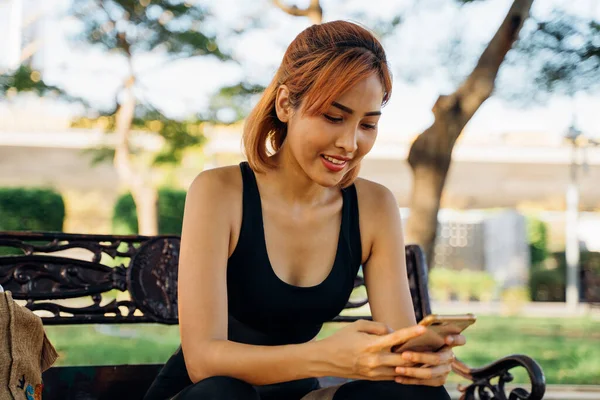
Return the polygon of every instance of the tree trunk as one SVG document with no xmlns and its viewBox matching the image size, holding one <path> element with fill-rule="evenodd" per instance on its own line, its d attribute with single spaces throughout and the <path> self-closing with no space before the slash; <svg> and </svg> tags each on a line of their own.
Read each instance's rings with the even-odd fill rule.
<svg viewBox="0 0 600 400">
<path fill-rule="evenodd" d="M 279 8 L 290 15 L 308 17 L 313 24 L 321 24 L 323 20 L 323 12 L 322 8 L 320 4 L 320 0 L 310 0 L 310 4 L 305 9 L 301 9 L 296 6 L 289 6 L 282 3 L 281 0 L 273 0 L 273 3 Z"/>
<path fill-rule="evenodd" d="M 131 74 L 124 84 L 123 101 L 119 104 L 116 115 L 116 126 L 115 133 L 117 137 L 115 148 L 114 165 L 121 181 L 125 183 L 129 188 L 135 203 L 138 220 L 138 234 L 152 236 L 158 234 L 158 228 L 157 193 L 156 189 L 149 185 L 142 174 L 134 170 L 131 161 L 131 155 L 129 149 L 129 135 L 135 112 L 136 100 L 133 91 L 135 79 Z"/>
<path fill-rule="evenodd" d="M 464 127 L 487 98 L 491 97 L 499 68 L 509 50 L 517 39 L 524 22 L 528 17 L 533 0 L 514 0 L 503 22 L 481 56 L 474 70 L 453 94 L 440 96 L 433 107 L 434 123 L 416 138 L 411 147 L 408 158 L 413 174 L 413 184 L 410 202 L 410 214 L 407 221 L 406 230 L 407 242 L 420 244 L 424 249 L 430 268 L 434 265 L 434 247 L 437 230 L 437 216 L 440 206 L 441 197 L 450 164 L 453 147 Z"/>
<path fill-rule="evenodd" d="M 158 234 L 158 191 L 153 187 L 149 185 L 144 187 L 132 188 L 132 196 L 136 205 L 138 221 L 138 230 L 141 235 L 153 236 Z"/>
</svg>

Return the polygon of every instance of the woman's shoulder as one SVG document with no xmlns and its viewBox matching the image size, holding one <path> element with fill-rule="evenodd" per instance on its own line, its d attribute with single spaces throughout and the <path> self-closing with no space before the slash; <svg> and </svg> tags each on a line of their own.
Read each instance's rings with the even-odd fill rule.
<svg viewBox="0 0 600 400">
<path fill-rule="evenodd" d="M 396 199 L 390 189 L 383 185 L 363 178 L 358 178 L 353 182 L 356 188 L 359 206 L 361 212 L 365 211 L 369 213 L 372 212 L 376 212 L 398 207 Z"/>
<path fill-rule="evenodd" d="M 236 198 L 241 196 L 242 190 L 242 179 L 239 165 L 232 165 L 204 170 L 195 177 L 188 190 L 188 196 L 201 196 L 204 198 L 216 199 L 221 202 L 235 201 Z"/>
</svg>

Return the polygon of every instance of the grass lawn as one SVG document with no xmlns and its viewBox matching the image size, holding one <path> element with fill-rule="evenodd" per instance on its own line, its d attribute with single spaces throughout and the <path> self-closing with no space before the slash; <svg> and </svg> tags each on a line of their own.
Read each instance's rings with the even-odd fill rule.
<svg viewBox="0 0 600 400">
<path fill-rule="evenodd" d="M 509 354 L 520 353 L 529 355 L 541 364 L 549 384 L 600 384 L 600 321 L 587 318 L 571 318 L 567 319 L 545 318 L 495 317 L 479 317 L 477 323 L 465 332 L 468 342 L 467 346 L 456 349 L 457 356 L 470 366 L 482 366 L 496 359 Z M 139 363 L 160 363 L 165 361 L 179 344 L 178 326 L 138 325 L 64 326 L 46 327 L 47 333 L 60 355 L 57 365 L 85 365 Z M 321 338 L 333 333 L 341 324 L 326 324 L 320 334 Z M 525 371 L 514 370 L 517 383 L 525 381 Z M 450 381 L 460 382 L 460 377 L 452 375 Z"/>
</svg>

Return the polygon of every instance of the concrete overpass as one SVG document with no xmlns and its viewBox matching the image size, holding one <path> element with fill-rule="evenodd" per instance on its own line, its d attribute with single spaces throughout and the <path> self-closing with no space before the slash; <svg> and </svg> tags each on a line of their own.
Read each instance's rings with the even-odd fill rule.
<svg viewBox="0 0 600 400">
<path fill-rule="evenodd" d="M 0 131 L 0 186 L 40 186 L 53 187 L 65 194 L 70 221 L 65 230 L 80 230 L 91 226 L 105 232 L 114 201 L 122 190 L 115 171 L 110 162 L 91 167 L 91 156 L 83 151 L 107 143 L 105 135 L 98 131 L 86 130 L 66 130 L 50 132 L 16 132 Z M 539 209 L 563 210 L 565 206 L 565 191 L 569 178 L 571 148 L 557 143 L 544 145 L 519 145 L 492 140 L 485 143 L 463 140 L 457 144 L 442 203 L 444 207 L 463 209 L 503 207 L 531 207 Z M 381 137 L 371 153 L 364 161 L 361 176 L 383 184 L 393 190 L 401 207 L 408 205 L 412 178 L 410 169 L 405 160 L 410 146 L 408 142 Z M 222 131 L 210 133 L 211 140 L 205 148 L 206 167 L 216 166 L 241 160 L 239 132 Z M 589 148 L 587 152 L 587 173 L 581 176 L 581 210 L 592 211 L 600 209 L 600 148 Z M 174 185 L 185 188 L 200 170 L 199 163 L 188 158 L 177 171 Z M 161 145 L 156 139 L 141 136 L 140 142 L 153 150 Z"/>
</svg>

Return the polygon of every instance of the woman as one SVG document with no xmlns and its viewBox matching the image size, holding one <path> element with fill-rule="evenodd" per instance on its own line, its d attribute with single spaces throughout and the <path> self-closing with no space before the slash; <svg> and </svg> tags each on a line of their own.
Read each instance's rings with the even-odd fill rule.
<svg viewBox="0 0 600 400">
<path fill-rule="evenodd" d="M 465 344 L 462 336 L 447 337 L 448 347 L 436 353 L 393 353 L 390 348 L 422 333 L 416 323 L 407 280 L 400 216 L 394 196 L 385 187 L 357 177 L 361 161 L 374 145 L 382 106 L 388 101 L 391 91 L 391 78 L 383 48 L 370 32 L 355 24 L 339 21 L 308 27 L 290 44 L 275 77 L 248 118 L 243 137 L 248 163 L 203 172 L 191 183 L 186 202 L 179 263 L 179 315 L 182 346 L 163 368 L 146 397 L 150 399 L 277 399 L 296 400 L 310 393 L 311 398 L 356 399 L 449 399 L 443 387 L 453 358 L 451 346 Z M 352 292 L 354 278 L 362 264 L 374 321 L 353 322 L 322 341 L 314 340 L 323 323 L 340 313 Z M 337 376 L 355 380 L 340 387 L 316 392 L 320 376 Z"/>
</svg>

